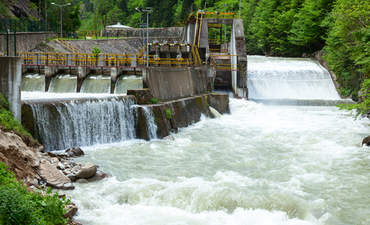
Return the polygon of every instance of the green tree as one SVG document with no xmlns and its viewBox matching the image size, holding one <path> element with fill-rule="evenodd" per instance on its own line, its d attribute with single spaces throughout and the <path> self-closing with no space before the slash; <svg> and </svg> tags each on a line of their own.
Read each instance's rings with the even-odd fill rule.
<svg viewBox="0 0 370 225">
<path fill-rule="evenodd" d="M 336 73 L 338 81 L 341 85 L 342 95 L 351 95 L 355 99 L 357 99 L 358 91 L 362 82 L 365 78 L 369 78 L 370 70 L 370 27 L 370 5 L 367 0 L 355 0 L 351 1 L 341 0 L 337 0 L 332 13 L 331 14 L 331 20 L 329 32 L 325 48 L 325 57 L 331 69 Z"/>
<path fill-rule="evenodd" d="M 302 7 L 296 15 L 292 15 L 293 21 L 292 29 L 289 32 L 289 41 L 293 44 L 301 47 L 303 52 L 311 53 L 318 50 L 322 49 L 325 43 L 325 39 L 327 32 L 328 27 L 323 22 L 330 11 L 331 11 L 332 7 L 333 0 L 305 0 Z"/>
</svg>

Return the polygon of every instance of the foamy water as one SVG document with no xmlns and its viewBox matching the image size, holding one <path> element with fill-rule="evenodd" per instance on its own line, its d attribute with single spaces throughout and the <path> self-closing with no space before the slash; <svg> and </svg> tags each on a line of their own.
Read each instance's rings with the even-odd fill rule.
<svg viewBox="0 0 370 225">
<path fill-rule="evenodd" d="M 370 149 L 360 146 L 362 138 L 370 133 L 369 119 L 354 120 L 350 113 L 341 111 L 334 107 L 292 106 L 268 106 L 242 100 L 231 99 L 231 115 L 225 115 L 217 119 L 204 119 L 200 122 L 182 130 L 170 138 L 148 142 L 139 140 L 132 140 L 120 143 L 105 145 L 98 145 L 84 148 L 86 155 L 78 160 L 84 162 L 89 161 L 100 165 L 100 169 L 112 175 L 112 177 L 95 183 L 77 184 L 75 191 L 66 192 L 79 207 L 77 220 L 83 224 L 142 225 L 259 225 L 342 225 L 346 224 L 361 225 L 370 224 L 370 194 L 369 181 Z"/>
</svg>

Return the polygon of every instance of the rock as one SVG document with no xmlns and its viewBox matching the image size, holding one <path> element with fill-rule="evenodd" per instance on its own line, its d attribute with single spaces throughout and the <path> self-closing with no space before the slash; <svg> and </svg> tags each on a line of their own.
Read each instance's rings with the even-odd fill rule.
<svg viewBox="0 0 370 225">
<path fill-rule="evenodd" d="M 77 178 L 74 174 L 67 174 L 69 175 L 65 175 L 73 182 L 74 182 L 78 179 Z"/>
<path fill-rule="evenodd" d="M 88 180 L 86 179 L 79 179 L 75 182 L 80 183 L 88 183 Z"/>
<path fill-rule="evenodd" d="M 71 183 L 66 183 L 68 184 L 64 184 L 61 189 L 66 190 L 73 190 L 75 188 L 73 184 Z"/>
<path fill-rule="evenodd" d="M 77 178 L 83 178 L 87 179 L 92 177 L 96 174 L 97 170 L 97 166 L 90 163 L 86 163 L 88 164 L 83 165 L 79 171 L 76 175 Z"/>
<path fill-rule="evenodd" d="M 58 169 L 63 170 L 65 169 L 65 167 L 63 163 L 59 162 L 57 166 Z"/>
<path fill-rule="evenodd" d="M 369 146 L 370 146 L 370 136 L 368 136 L 364 138 L 362 142 L 362 145 Z"/>
<path fill-rule="evenodd" d="M 64 213 L 64 217 L 69 219 L 69 221 L 71 221 L 73 217 L 74 216 L 75 216 L 78 210 L 77 206 L 73 203 L 68 204 L 65 208 L 65 212 L 66 210 L 67 212 L 65 215 Z"/>
<path fill-rule="evenodd" d="M 82 149 L 78 147 L 74 147 L 69 149 L 68 149 L 65 151 L 69 157 L 78 157 L 84 155 L 84 153 Z"/>
<path fill-rule="evenodd" d="M 109 176 L 108 175 L 108 174 L 105 173 L 101 171 L 97 171 L 95 175 L 95 176 L 92 177 L 87 180 L 90 182 L 92 182 L 99 181 Z"/>
<path fill-rule="evenodd" d="M 55 188 L 59 188 L 64 189 L 64 185 L 71 183 L 71 180 L 66 176 L 52 164 L 48 161 L 44 159 L 40 162 L 39 173 L 41 177 L 45 181 L 47 185 Z"/>
</svg>

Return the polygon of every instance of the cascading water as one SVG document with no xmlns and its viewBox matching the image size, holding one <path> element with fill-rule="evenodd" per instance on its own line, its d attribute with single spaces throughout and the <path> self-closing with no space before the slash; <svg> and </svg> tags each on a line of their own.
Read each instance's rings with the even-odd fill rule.
<svg viewBox="0 0 370 225">
<path fill-rule="evenodd" d="M 111 80 L 110 76 L 104 76 L 98 75 L 100 76 L 89 76 L 84 80 L 81 88 L 81 92 L 86 93 L 110 93 L 111 84 Z"/>
<path fill-rule="evenodd" d="M 74 102 L 50 104 L 46 104 L 28 103 L 32 108 L 37 127 L 38 133 L 47 151 L 64 149 L 76 146 L 86 146 L 96 144 L 118 142 L 130 139 L 135 138 L 134 116 L 133 101 L 129 99 L 125 100 L 117 98 L 111 98 L 102 100 L 88 100 L 81 102 Z"/>
<path fill-rule="evenodd" d="M 37 74 L 29 74 L 22 77 L 21 88 L 22 91 L 30 91 L 28 92 L 35 91 L 45 91 L 45 76 Z"/>
<path fill-rule="evenodd" d="M 336 90 L 330 75 L 328 71 L 319 64 L 318 62 L 311 59 L 286 58 L 255 56 L 248 56 L 248 90 L 250 99 L 260 100 L 271 99 L 285 99 L 308 100 L 341 100 Z"/>
<path fill-rule="evenodd" d="M 144 114 L 145 120 L 146 118 L 147 130 L 149 139 L 156 139 L 157 137 L 157 125 L 155 123 L 154 116 L 152 111 L 151 108 L 147 107 L 142 107 Z"/>
<path fill-rule="evenodd" d="M 127 90 L 135 89 L 139 89 L 143 88 L 143 84 L 142 79 L 141 77 L 133 76 L 121 76 L 118 80 L 116 84 L 115 91 L 116 94 L 126 94 L 127 92 Z"/>
<path fill-rule="evenodd" d="M 77 89 L 77 76 L 69 75 L 58 75 L 52 79 L 49 89 L 49 92 L 62 93 L 75 93 Z"/>
</svg>

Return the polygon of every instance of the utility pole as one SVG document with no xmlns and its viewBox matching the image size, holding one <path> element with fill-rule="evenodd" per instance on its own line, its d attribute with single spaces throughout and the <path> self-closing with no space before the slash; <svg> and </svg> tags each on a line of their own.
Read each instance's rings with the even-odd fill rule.
<svg viewBox="0 0 370 225">
<path fill-rule="evenodd" d="M 47 6 L 47 0 L 44 0 L 44 4 L 45 16 L 45 25 L 46 31 L 50 31 L 48 29 L 48 21 Z"/>
<path fill-rule="evenodd" d="M 51 4 L 56 6 L 60 8 L 60 37 L 63 38 L 63 31 L 62 27 L 63 25 L 63 21 L 62 17 L 63 17 L 62 13 L 62 9 L 63 7 L 71 5 L 71 3 L 63 4 L 59 5 L 61 4 L 57 4 L 53 2 Z"/>
<path fill-rule="evenodd" d="M 144 8 L 146 9 L 142 8 L 136 8 L 136 11 L 143 13 L 146 13 L 147 20 L 146 27 L 147 38 L 146 43 L 146 55 L 147 67 L 149 67 L 149 15 L 152 11 L 153 10 L 149 7 Z"/>
</svg>

